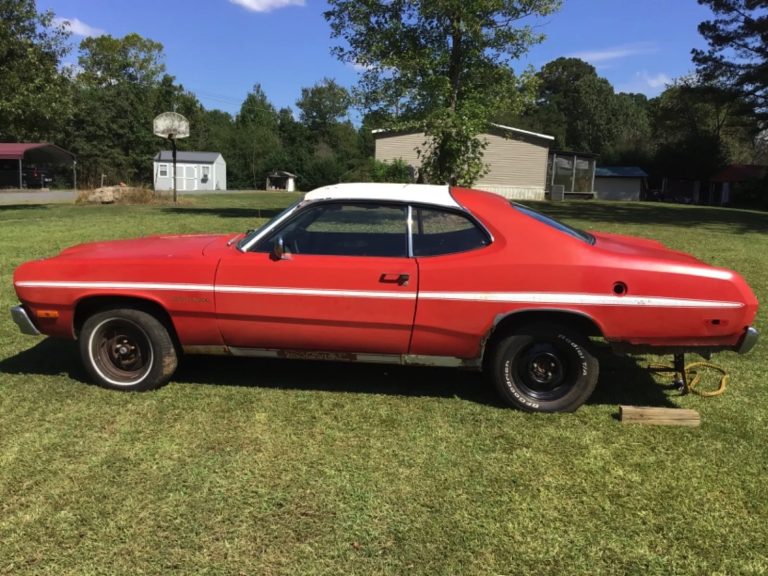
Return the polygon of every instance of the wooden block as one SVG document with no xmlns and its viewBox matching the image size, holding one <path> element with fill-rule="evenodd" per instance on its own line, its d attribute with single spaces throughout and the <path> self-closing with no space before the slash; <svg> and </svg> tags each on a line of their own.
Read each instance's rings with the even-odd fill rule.
<svg viewBox="0 0 768 576">
<path fill-rule="evenodd" d="M 690 426 L 694 427 L 700 425 L 700 416 L 697 411 L 689 409 L 649 407 L 627 406 L 619 406 L 619 418 L 622 423 L 635 424 L 664 425 Z"/>
</svg>

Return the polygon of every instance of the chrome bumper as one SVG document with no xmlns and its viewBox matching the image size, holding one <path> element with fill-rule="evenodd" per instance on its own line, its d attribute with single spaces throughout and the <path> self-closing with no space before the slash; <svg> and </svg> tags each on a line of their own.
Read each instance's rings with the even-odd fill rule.
<svg viewBox="0 0 768 576">
<path fill-rule="evenodd" d="M 757 342 L 759 338 L 759 333 L 754 327 L 749 327 L 746 331 L 736 351 L 741 354 L 747 353 L 754 347 Z"/>
<path fill-rule="evenodd" d="M 11 308 L 11 314 L 12 318 L 23 334 L 32 335 L 39 335 L 41 334 L 32 322 L 23 307 L 19 305 Z"/>
</svg>

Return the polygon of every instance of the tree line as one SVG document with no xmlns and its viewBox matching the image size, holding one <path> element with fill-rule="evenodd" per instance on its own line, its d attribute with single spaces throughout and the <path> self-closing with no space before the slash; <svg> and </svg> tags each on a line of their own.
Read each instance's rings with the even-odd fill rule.
<svg viewBox="0 0 768 576">
<path fill-rule="evenodd" d="M 206 108 L 166 70 L 162 44 L 134 33 L 118 39 L 108 35 L 84 38 L 77 48 L 77 65 L 63 66 L 71 42 L 67 28 L 55 22 L 53 13 L 37 11 L 35 0 L 0 0 L 0 141 L 50 141 L 78 155 L 78 180 L 87 186 L 123 181 L 136 184 L 151 183 L 151 157 L 165 145 L 150 130 L 153 116 L 172 109 L 191 120 L 191 138 L 179 142 L 181 149 L 219 151 L 227 161 L 229 188 L 263 188 L 267 173 L 280 169 L 298 174 L 298 186 L 305 190 L 329 183 L 354 180 L 403 181 L 414 177 L 406 165 L 382 165 L 374 161 L 372 128 L 419 129 L 428 134 L 420 151 L 423 180 L 470 184 L 484 173 L 482 132 L 490 121 L 553 135 L 556 149 L 599 154 L 601 165 L 639 165 L 651 173 L 705 180 L 727 163 L 766 163 L 766 47 L 759 39 L 768 32 L 765 14 L 766 0 L 698 0 L 713 7 L 716 18 L 699 26 L 710 45 L 709 51 L 693 51 L 698 72 L 672 82 L 658 97 L 650 99 L 641 94 L 620 93 L 588 63 L 574 58 L 559 58 L 539 69 L 515 73 L 512 64 L 544 36 L 528 23 L 530 16 L 546 16 L 559 8 L 559 0 L 401 0 L 386 3 L 351 0 L 329 0 L 325 15 L 336 43 L 334 55 L 363 69 L 359 84 L 349 91 L 328 77 L 302 89 L 294 108 L 277 109 L 257 82 L 234 114 Z M 361 110 L 360 127 L 350 122 L 350 109 Z"/>
</svg>

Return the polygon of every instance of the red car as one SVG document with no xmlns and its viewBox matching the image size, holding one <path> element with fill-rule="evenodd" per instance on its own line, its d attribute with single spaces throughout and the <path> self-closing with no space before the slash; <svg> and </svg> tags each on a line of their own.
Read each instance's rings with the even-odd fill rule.
<svg viewBox="0 0 768 576">
<path fill-rule="evenodd" d="M 83 362 L 96 383 L 122 391 L 158 388 L 173 375 L 180 353 L 335 360 L 454 367 L 488 371 L 505 401 L 526 411 L 575 411 L 591 394 L 598 379 L 598 363 L 591 349 L 590 337 L 601 337 L 616 350 L 681 354 L 685 352 L 749 351 L 758 339 L 752 324 L 759 302 L 743 278 L 730 270 L 712 267 L 654 241 L 616 235 L 582 232 L 494 194 L 444 186 L 373 184 L 345 184 L 316 189 L 259 229 L 234 236 L 164 236 L 78 245 L 52 258 L 25 263 L 16 270 L 13 283 L 21 303 L 11 313 L 23 332 L 79 340 Z"/>
</svg>

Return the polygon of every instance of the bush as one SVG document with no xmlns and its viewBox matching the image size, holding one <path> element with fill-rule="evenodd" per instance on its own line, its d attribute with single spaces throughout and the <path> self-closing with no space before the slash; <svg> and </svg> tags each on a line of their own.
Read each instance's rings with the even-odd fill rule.
<svg viewBox="0 0 768 576">
<path fill-rule="evenodd" d="M 378 182 L 401 183 L 413 183 L 415 180 L 415 170 L 401 159 L 398 159 L 391 163 L 378 161 L 371 159 L 367 159 L 359 164 L 358 166 L 344 175 L 343 181 L 348 182 Z"/>
</svg>

